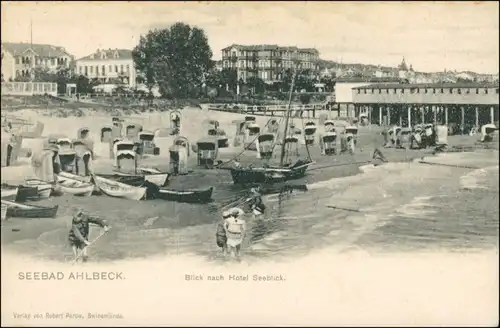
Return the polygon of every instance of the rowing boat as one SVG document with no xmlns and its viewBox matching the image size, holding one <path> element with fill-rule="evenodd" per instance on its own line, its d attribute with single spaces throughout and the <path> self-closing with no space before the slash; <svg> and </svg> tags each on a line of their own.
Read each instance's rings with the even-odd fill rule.
<svg viewBox="0 0 500 328">
<path fill-rule="evenodd" d="M 146 187 L 136 187 L 128 185 L 124 183 L 119 182 L 104 178 L 100 176 L 95 175 L 94 180 L 98 188 L 105 194 L 112 197 L 124 198 L 134 200 L 140 200 L 144 198 L 146 194 Z"/>
<path fill-rule="evenodd" d="M 2 200 L 15 201 L 15 200 L 17 197 L 18 191 L 18 187 L 12 188 L 7 188 L 2 186 L 1 189 L 1 198 Z"/>
<path fill-rule="evenodd" d="M 148 181 L 160 187 L 162 187 L 166 185 L 169 177 L 169 173 L 160 171 L 160 170 L 153 168 L 136 168 L 136 174 L 132 174 L 124 172 L 118 171 L 114 171 L 115 175 L 121 176 L 132 180 L 126 181 L 119 181 L 127 184 L 131 184 L 130 182 L 135 178 L 139 177 L 143 177 L 145 181 Z"/>
<path fill-rule="evenodd" d="M 37 179 L 26 179 L 25 182 L 26 185 L 32 187 L 36 187 L 38 191 L 37 196 L 38 199 L 45 199 L 49 198 L 52 193 L 53 189 L 53 185 L 50 183 Z"/>
<path fill-rule="evenodd" d="M 51 207 L 32 205 L 22 204 L 14 202 L 2 200 L 2 206 L 7 206 L 6 212 L 6 216 L 9 217 L 32 218 L 53 218 L 56 216 L 58 209 L 58 205 Z"/>
<path fill-rule="evenodd" d="M 60 189 L 63 194 L 69 194 L 77 196 L 88 196 L 92 195 L 95 186 L 91 183 L 88 183 L 80 181 L 68 179 L 67 179 L 60 182 L 58 184 L 60 188 Z"/>
<path fill-rule="evenodd" d="M 171 201 L 181 202 L 188 203 L 207 203 L 211 201 L 213 191 L 213 187 L 203 190 L 176 190 L 172 189 L 160 188 L 155 196 L 160 199 Z"/>
<path fill-rule="evenodd" d="M 131 186 L 139 187 L 143 185 L 145 181 L 146 181 L 144 176 L 138 175 L 131 175 L 109 174 L 97 174 L 97 176 L 99 176 L 103 178 L 115 181 Z"/>
</svg>

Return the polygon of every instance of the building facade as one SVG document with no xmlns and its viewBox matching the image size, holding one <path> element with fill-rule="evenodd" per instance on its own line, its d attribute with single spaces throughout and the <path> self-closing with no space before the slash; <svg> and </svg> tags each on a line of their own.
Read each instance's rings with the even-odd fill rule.
<svg viewBox="0 0 500 328">
<path fill-rule="evenodd" d="M 73 56 L 67 52 L 65 48 L 57 46 L 42 44 L 18 43 L 1 43 L 2 75 L 3 81 L 13 81 L 20 78 L 31 79 L 34 77 L 34 70 L 37 68 L 45 68 L 50 71 L 54 72 L 62 68 L 69 68 L 73 60 Z"/>
<path fill-rule="evenodd" d="M 136 71 L 132 56 L 132 51 L 127 49 L 97 49 L 96 52 L 85 57 L 78 59 L 76 62 L 75 74 L 82 75 L 90 79 L 95 79 L 104 84 L 115 84 L 122 83 L 132 88 L 136 86 L 137 71 Z"/>
<path fill-rule="evenodd" d="M 295 63 L 299 63 L 301 68 L 310 70 L 314 72 L 318 70 L 319 53 L 316 49 L 308 48 L 286 47 L 275 45 L 232 45 L 222 49 L 222 68 L 231 68 L 237 70 L 238 78 L 244 81 L 251 77 L 257 77 L 268 83 L 280 81 L 284 70 L 293 68 Z"/>
</svg>

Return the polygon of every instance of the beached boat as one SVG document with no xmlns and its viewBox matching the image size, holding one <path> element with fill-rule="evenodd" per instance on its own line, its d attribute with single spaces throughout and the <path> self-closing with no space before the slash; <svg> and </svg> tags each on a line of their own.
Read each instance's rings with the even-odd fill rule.
<svg viewBox="0 0 500 328">
<path fill-rule="evenodd" d="M 82 176 L 67 172 L 62 171 L 62 172 L 59 173 L 57 178 L 59 183 L 67 180 L 73 180 L 87 183 L 91 183 L 92 177 L 90 176 Z"/>
<path fill-rule="evenodd" d="M 32 218 L 53 218 L 56 216 L 58 209 L 58 205 L 52 206 L 54 207 L 49 207 L 33 205 L 22 204 L 14 202 L 2 200 L 1 203 L 7 207 L 6 212 L 6 216 L 9 217 Z"/>
<path fill-rule="evenodd" d="M 127 184 L 134 185 L 141 185 L 139 184 L 132 184 L 130 182 L 139 181 L 142 177 L 144 181 L 148 181 L 160 187 L 166 186 L 169 177 L 169 173 L 160 171 L 160 170 L 153 168 L 144 168 L 138 167 L 135 169 L 136 173 L 135 174 L 123 172 L 117 170 L 113 171 L 116 175 L 121 177 L 125 177 L 124 181 L 119 181 Z"/>
<path fill-rule="evenodd" d="M 23 202 L 29 199 L 37 198 L 38 194 L 38 190 L 37 187 L 26 186 L 18 185 L 19 186 L 3 183 L 1 186 L 2 190 L 13 190 L 17 189 L 17 193 L 15 198 L 14 201 L 19 202 Z"/>
<path fill-rule="evenodd" d="M 140 200 L 145 198 L 147 187 L 137 187 L 131 186 L 121 182 L 115 181 L 95 175 L 94 180 L 98 188 L 105 194 L 112 197 L 124 198 L 134 200 Z"/>
<path fill-rule="evenodd" d="M 15 201 L 15 200 L 17 197 L 18 191 L 18 187 L 12 188 L 6 188 L 2 187 L 1 190 L 1 198 L 2 200 Z"/>
<path fill-rule="evenodd" d="M 293 121 L 290 125 L 291 110 L 290 109 L 297 70 L 294 70 L 290 92 L 288 107 L 284 124 L 284 133 L 281 142 L 280 161 L 278 165 L 272 165 L 268 162 L 260 166 L 249 166 L 245 167 L 238 163 L 229 169 L 234 184 L 248 184 L 273 183 L 297 179 L 304 177 L 307 169 L 313 162 L 309 155 L 306 159 L 298 159 L 295 164 L 291 165 L 285 163 L 285 157 L 288 158 L 287 154 L 290 143 L 286 140 L 295 137 L 292 130 L 291 136 L 287 128 L 293 129 Z M 260 130 L 255 129 L 255 133 L 260 135 Z M 244 148 L 252 150 L 246 143 Z M 247 128 L 250 129 L 253 125 L 248 125 Z M 267 161 L 273 158 L 268 156 Z M 247 143 L 250 141 L 247 138 Z M 307 142 L 305 147 L 308 147 Z M 276 139 L 275 144 L 278 143 Z"/>
<path fill-rule="evenodd" d="M 97 174 L 97 176 L 107 179 L 120 182 L 125 184 L 131 186 L 139 187 L 143 185 L 145 181 L 146 181 L 144 176 L 136 175 L 132 175 L 110 174 Z"/>
<path fill-rule="evenodd" d="M 211 201 L 213 191 L 213 187 L 203 190 L 176 190 L 172 189 L 160 188 L 155 196 L 156 198 L 170 201 L 182 202 L 187 203 L 207 203 Z"/>
<path fill-rule="evenodd" d="M 31 187 L 37 188 L 37 199 L 46 199 L 50 197 L 54 188 L 54 186 L 50 183 L 37 179 L 26 179 L 25 181 L 25 185 Z"/>
<path fill-rule="evenodd" d="M 1 221 L 6 220 L 7 216 L 7 210 L 8 206 L 6 204 L 2 203 L 1 206 Z"/>
<path fill-rule="evenodd" d="M 60 181 L 58 183 L 60 190 L 63 194 L 69 194 L 77 196 L 88 196 L 92 195 L 93 192 L 95 187 L 94 184 L 75 180 L 67 179 L 66 180 Z"/>
</svg>

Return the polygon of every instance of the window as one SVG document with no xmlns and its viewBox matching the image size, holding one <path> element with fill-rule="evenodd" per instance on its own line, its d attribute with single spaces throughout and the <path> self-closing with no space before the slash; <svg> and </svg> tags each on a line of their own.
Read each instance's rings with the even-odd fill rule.
<svg viewBox="0 0 500 328">
<path fill-rule="evenodd" d="M 467 89 L 466 92 L 468 94 L 470 94 L 470 89 Z"/>
<path fill-rule="evenodd" d="M 118 71 L 118 67 L 119 66 L 115 65 L 115 73 L 119 72 Z"/>
<path fill-rule="evenodd" d="M 479 90 L 480 89 L 476 88 L 476 94 L 479 94 Z"/>
<path fill-rule="evenodd" d="M 367 94 L 367 89 L 364 89 L 364 94 Z"/>
<path fill-rule="evenodd" d="M 120 65 L 120 72 L 122 75 L 124 70 L 123 69 L 123 65 Z"/>
<path fill-rule="evenodd" d="M 90 66 L 90 74 L 93 74 L 93 66 Z"/>
<path fill-rule="evenodd" d="M 55 58 L 51 58 L 51 65 L 54 66 L 55 64 Z"/>
<path fill-rule="evenodd" d="M 433 94 L 437 93 L 436 92 L 436 88 L 433 88 Z"/>
<path fill-rule="evenodd" d="M 424 93 L 428 94 L 426 93 L 428 93 L 428 89 L 426 87 L 424 90 Z"/>
<path fill-rule="evenodd" d="M 461 89 L 457 89 L 457 92 L 458 94 L 462 94 L 462 90 Z"/>
<path fill-rule="evenodd" d="M 397 89 L 393 89 L 394 94 L 398 93 L 397 92 Z"/>
<path fill-rule="evenodd" d="M 108 68 L 108 72 L 112 72 L 112 65 L 109 65 Z"/>
<path fill-rule="evenodd" d="M 79 73 L 81 76 L 83 72 L 83 68 L 81 65 L 79 68 Z"/>
<path fill-rule="evenodd" d="M 444 89 L 442 87 L 440 91 L 442 93 L 444 93 Z"/>
<path fill-rule="evenodd" d="M 99 74 L 99 66 L 95 66 L 96 75 L 98 76 Z"/>
<path fill-rule="evenodd" d="M 499 88 L 496 89 L 496 94 L 499 94 Z"/>
<path fill-rule="evenodd" d="M 386 89 L 386 93 L 389 94 L 389 89 Z"/>
<path fill-rule="evenodd" d="M 401 94 L 404 94 L 404 88 L 401 89 Z"/>
<path fill-rule="evenodd" d="M 357 89 L 359 95 L 361 93 L 361 89 Z"/>
<path fill-rule="evenodd" d="M 450 88 L 449 91 L 450 94 L 453 94 L 453 88 Z"/>
<path fill-rule="evenodd" d="M 379 89 L 379 94 L 383 93 L 382 92 L 382 89 Z"/>
<path fill-rule="evenodd" d="M 102 68 L 102 75 L 106 75 L 105 72 L 105 65 L 103 65 Z"/>
<path fill-rule="evenodd" d="M 127 64 L 126 67 L 126 72 L 129 73 L 130 71 L 130 65 Z"/>
<path fill-rule="evenodd" d="M 420 89 L 418 88 L 416 88 L 416 93 L 420 93 Z"/>
<path fill-rule="evenodd" d="M 485 88 L 484 91 L 485 94 L 488 94 L 488 89 Z"/>
<path fill-rule="evenodd" d="M 85 76 L 88 76 L 88 66 L 85 66 L 84 68 L 84 72 Z"/>
<path fill-rule="evenodd" d="M 371 91 L 372 94 L 376 91 L 372 88 Z"/>
<path fill-rule="evenodd" d="M 16 57 L 15 62 L 16 64 L 20 64 L 21 62 L 21 61 L 20 57 Z"/>
</svg>

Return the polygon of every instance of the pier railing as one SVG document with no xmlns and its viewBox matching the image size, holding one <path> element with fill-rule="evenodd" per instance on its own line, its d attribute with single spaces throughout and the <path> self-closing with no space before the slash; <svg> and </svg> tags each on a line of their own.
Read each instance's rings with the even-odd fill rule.
<svg viewBox="0 0 500 328">
<path fill-rule="evenodd" d="M 208 110 L 229 112 L 253 115 L 262 116 L 284 116 L 284 114 L 288 109 L 288 105 L 252 105 L 230 104 L 208 104 Z M 292 116 L 301 117 L 303 113 L 307 113 L 308 117 L 313 117 L 315 119 L 316 111 L 324 109 L 324 104 L 309 104 L 307 105 L 290 105 L 290 111 L 292 112 Z"/>
</svg>

